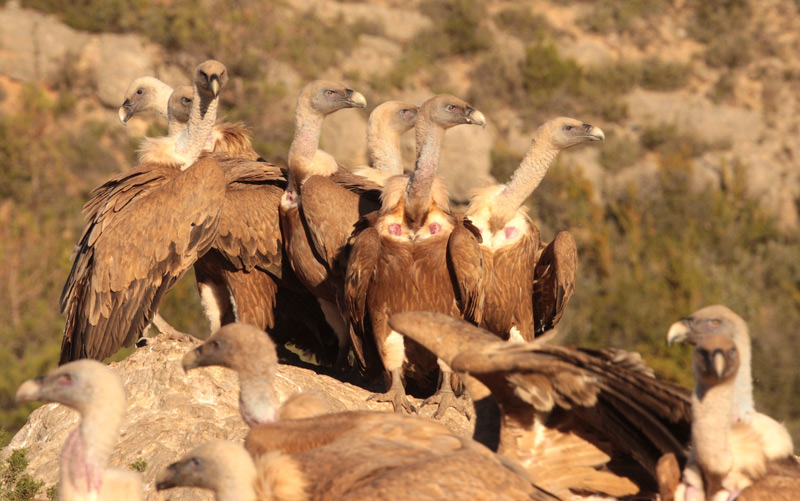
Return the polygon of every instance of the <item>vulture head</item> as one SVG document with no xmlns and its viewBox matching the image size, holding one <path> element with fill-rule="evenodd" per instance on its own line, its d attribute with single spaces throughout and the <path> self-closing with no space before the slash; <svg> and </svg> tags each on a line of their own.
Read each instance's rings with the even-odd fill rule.
<svg viewBox="0 0 800 501">
<path fill-rule="evenodd" d="M 595 141 L 604 141 L 605 137 L 603 131 L 599 128 L 568 117 L 560 117 L 551 120 L 540 126 L 541 131 L 545 137 L 549 137 L 550 142 L 555 149 L 559 150 L 563 150 L 581 143 Z"/>
<path fill-rule="evenodd" d="M 228 76 L 226 68 L 223 64 L 215 60 L 208 60 L 198 65 L 195 71 L 194 83 L 199 92 L 207 95 L 212 98 L 217 98 L 218 94 L 226 84 L 228 80 Z"/>
<path fill-rule="evenodd" d="M 188 123 L 191 111 L 193 99 L 193 91 L 191 86 L 181 86 L 174 89 L 169 98 L 167 111 L 168 121 L 175 121 L 182 124 Z"/>
<path fill-rule="evenodd" d="M 104 364 L 95 360 L 83 359 L 62 365 L 45 375 L 23 382 L 17 390 L 16 399 L 19 402 L 35 401 L 60 403 L 73 408 L 83 414 L 87 413 L 96 404 L 101 404 L 105 407 L 111 405 L 124 406 L 125 394 L 122 382 L 118 375 L 110 368 Z"/>
<path fill-rule="evenodd" d="M 186 353 L 182 360 L 182 364 L 185 371 L 204 366 L 220 366 L 235 370 L 241 373 L 256 367 L 262 369 L 271 367 L 273 374 L 278 364 L 275 346 L 269 336 L 262 330 L 250 324 L 238 323 L 231 323 L 222 327 L 198 347 Z"/>
<path fill-rule="evenodd" d="M 439 94 L 427 100 L 419 109 L 419 115 L 418 120 L 424 117 L 426 121 L 435 123 L 447 129 L 457 125 L 466 124 L 478 125 L 482 127 L 486 127 L 486 120 L 484 114 L 473 108 L 466 102 L 454 96 L 447 94 Z"/>
<path fill-rule="evenodd" d="M 335 82 L 321 80 L 317 80 L 306 85 L 298 97 L 297 109 L 310 110 L 323 117 L 339 110 L 347 108 L 365 108 L 367 103 L 365 97 L 359 92 L 347 88 L 343 85 Z"/>
<path fill-rule="evenodd" d="M 247 452 L 242 446 L 223 440 L 216 440 L 202 445 L 194 449 L 172 464 L 160 471 L 156 478 L 156 490 L 164 490 L 176 487 L 196 487 L 214 491 L 218 499 L 244 499 L 248 497 L 252 498 L 252 485 L 256 475 L 255 465 Z M 239 495 L 247 496 L 245 498 L 229 497 L 235 489 Z"/>
<path fill-rule="evenodd" d="M 692 366 L 696 381 L 700 385 L 706 389 L 734 379 L 739 367 L 739 355 L 735 343 L 728 336 L 714 334 L 706 337 L 698 343 L 693 353 Z"/>
<path fill-rule="evenodd" d="M 747 326 L 743 319 L 727 307 L 720 305 L 714 305 L 699 309 L 690 316 L 671 325 L 667 335 L 667 340 L 670 345 L 676 342 L 687 342 L 695 346 L 709 336 L 719 334 L 738 341 L 744 335 L 749 336 Z M 749 346 L 749 337 L 747 343 Z"/>
<path fill-rule="evenodd" d="M 147 76 L 136 79 L 132 82 L 125 93 L 124 97 L 124 101 L 118 112 L 119 118 L 123 125 L 126 125 L 128 120 L 136 114 L 147 111 L 154 111 L 166 116 L 166 104 L 172 92 L 172 88 L 168 85 L 157 78 Z"/>
<path fill-rule="evenodd" d="M 398 101 L 388 101 L 381 104 L 374 109 L 370 115 L 368 125 L 368 130 L 372 129 L 374 123 L 387 124 L 395 134 L 401 135 L 415 126 L 418 112 L 418 107 L 414 105 Z"/>
</svg>

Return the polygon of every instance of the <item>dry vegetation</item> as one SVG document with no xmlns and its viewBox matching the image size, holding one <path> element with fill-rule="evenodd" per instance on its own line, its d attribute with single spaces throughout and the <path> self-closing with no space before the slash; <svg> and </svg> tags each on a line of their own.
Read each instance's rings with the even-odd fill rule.
<svg viewBox="0 0 800 501">
<path fill-rule="evenodd" d="M 664 340 L 669 324 L 703 305 L 724 302 L 749 321 L 753 334 L 757 400 L 761 409 L 789 423 L 797 437 L 800 430 L 800 401 L 796 400 L 798 343 L 785 341 L 800 331 L 800 234 L 779 231 L 773 216 L 743 194 L 746 165 L 720 163 L 721 187 L 691 191 L 693 158 L 724 145 L 704 143 L 672 124 L 654 122 L 632 137 L 610 133 L 599 160 L 611 172 L 634 164 L 646 154 L 655 159 L 659 172 L 652 186 L 631 185 L 620 193 L 607 193 L 602 200 L 580 172 L 555 166 L 529 203 L 546 239 L 567 228 L 577 236 L 580 254 L 579 285 L 562 324 L 563 340 L 582 345 L 622 347 L 641 351 L 660 375 L 690 385 L 687 347 L 666 348 Z M 0 252 L 6 263 L 1 272 L 0 339 L 0 420 L 11 431 L 18 429 L 30 409 L 13 404 L 14 388 L 24 379 L 44 372 L 56 362 L 63 322 L 56 305 L 69 268 L 69 255 L 84 223 L 78 215 L 93 186 L 132 163 L 134 147 L 122 131 L 89 121 L 82 127 L 56 132 L 55 123 L 68 123 L 80 115 L 74 86 L 62 81 L 56 94 L 35 86 L 26 87 L 20 112 L 0 118 Z M 421 11 L 435 19 L 448 19 L 411 39 L 390 72 L 347 76 L 375 102 L 390 97 L 395 89 L 417 85 L 438 93 L 453 86 L 439 63 L 458 59 L 472 62 L 468 99 L 489 114 L 508 109 L 518 112 L 528 124 L 537 124 L 555 114 L 583 117 L 604 126 L 623 122 L 629 114 L 623 97 L 636 87 L 666 92 L 686 86 L 693 67 L 652 58 L 586 67 L 559 52 L 552 26 L 523 6 L 511 6 L 490 15 L 482 2 L 464 0 L 422 1 Z M 334 29 L 311 12 L 293 17 L 278 3 L 223 0 L 181 2 L 82 0 L 23 0 L 24 5 L 58 14 L 65 23 L 89 31 L 136 31 L 165 46 L 189 70 L 195 61 L 212 56 L 226 63 L 235 79 L 223 102 L 229 119 L 243 119 L 254 129 L 257 149 L 269 160 L 284 161 L 291 135 L 291 97 L 282 85 L 269 82 L 263 72 L 268 59 L 286 62 L 306 80 L 337 64 L 361 33 L 382 34 L 384 26 L 364 20 L 338 20 L 345 28 Z M 696 1 L 687 32 L 704 45 L 706 65 L 721 69 L 711 97 L 721 101 L 730 97 L 733 72 L 771 46 L 754 38 L 749 0 Z M 598 0 L 593 7 L 599 14 L 579 19 L 580 26 L 594 33 L 628 33 L 644 45 L 643 32 L 672 2 L 641 0 Z M 169 294 L 161 312 L 184 331 L 204 332 L 191 276 Z M 504 181 L 520 160 L 501 135 L 493 151 L 493 174 Z M 525 49 L 517 56 L 502 49 L 491 35 L 498 30 L 521 40 Z"/>
</svg>

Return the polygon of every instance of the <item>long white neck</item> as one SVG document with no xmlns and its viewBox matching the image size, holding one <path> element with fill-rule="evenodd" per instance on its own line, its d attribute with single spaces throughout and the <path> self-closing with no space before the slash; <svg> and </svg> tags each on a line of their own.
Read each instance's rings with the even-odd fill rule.
<svg viewBox="0 0 800 501">
<path fill-rule="evenodd" d="M 302 185 L 311 174 L 309 171 L 312 166 L 318 147 L 324 116 L 307 109 L 299 104 L 295 114 L 295 134 L 288 155 L 288 164 L 295 187 Z"/>
<path fill-rule="evenodd" d="M 734 339 L 740 359 L 740 366 L 734 382 L 733 405 L 731 415 L 731 422 L 750 422 L 755 411 L 754 406 L 751 365 L 751 347 L 750 338 L 745 326 L 744 333 L 735 335 Z"/>
<path fill-rule="evenodd" d="M 707 389 L 698 383 L 692 396 L 692 444 L 699 464 L 704 471 L 722 476 L 731 468 L 732 458 L 729 441 L 731 425 L 729 420 L 734 394 L 734 383 L 723 383 Z"/>
<path fill-rule="evenodd" d="M 390 126 L 377 120 L 375 124 L 370 120 L 367 131 L 367 148 L 371 166 L 376 169 L 391 175 L 399 175 L 403 173 L 402 155 L 400 145 L 400 134 L 397 134 Z"/>
<path fill-rule="evenodd" d="M 272 381 L 274 377 L 268 377 L 260 375 L 240 377 L 240 411 L 244 420 L 248 426 L 253 427 L 258 425 L 275 421 L 276 417 L 277 398 Z"/>
<path fill-rule="evenodd" d="M 252 460 L 247 461 L 249 462 L 238 461 L 233 465 L 226 469 L 225 473 L 221 475 L 214 490 L 216 501 L 255 501 L 256 497 L 254 484 L 256 477 L 256 470 Z"/>
<path fill-rule="evenodd" d="M 210 93 L 200 92 L 195 84 L 193 94 L 193 101 L 190 116 L 185 128 L 179 135 L 176 145 L 176 152 L 185 157 L 184 168 L 188 167 L 196 161 L 204 149 L 211 136 L 217 113 L 218 98 L 213 98 Z"/>
<path fill-rule="evenodd" d="M 525 201 L 538 186 L 541 182 L 559 151 L 553 148 L 544 140 L 534 138 L 530 148 L 520 164 L 503 190 L 495 197 L 490 224 L 492 231 L 498 231 L 504 227 L 506 223 L 512 219 Z"/>
<path fill-rule="evenodd" d="M 424 121 L 417 123 L 415 131 L 417 147 L 417 154 L 415 168 L 409 179 L 406 189 L 406 196 L 404 208 L 406 217 L 410 223 L 421 224 L 430 207 L 433 182 L 438 168 L 442 144 L 445 131 L 444 129 L 429 122 Z"/>
</svg>

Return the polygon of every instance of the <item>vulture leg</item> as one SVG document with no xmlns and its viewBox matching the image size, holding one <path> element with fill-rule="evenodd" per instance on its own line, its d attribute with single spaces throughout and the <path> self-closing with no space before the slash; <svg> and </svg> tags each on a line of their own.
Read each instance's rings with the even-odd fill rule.
<svg viewBox="0 0 800 501">
<path fill-rule="evenodd" d="M 425 400 L 422 405 L 423 407 L 429 404 L 439 404 L 433 416 L 436 419 L 441 419 L 449 408 L 453 408 L 465 416 L 468 420 L 472 420 L 475 414 L 473 405 L 468 393 L 465 388 L 461 392 L 459 397 L 457 397 L 454 390 L 456 386 L 461 386 L 457 376 L 452 371 L 441 359 L 437 359 L 440 369 L 440 384 L 439 388 L 435 394 Z"/>
<path fill-rule="evenodd" d="M 371 401 L 392 403 L 395 412 L 418 413 L 418 409 L 410 403 L 407 397 L 403 383 L 402 376 L 402 368 L 390 370 L 391 374 L 391 382 L 389 390 L 383 394 L 377 393 L 371 395 L 367 400 Z"/>
<path fill-rule="evenodd" d="M 152 323 L 158 331 L 168 339 L 179 341 L 186 341 L 193 342 L 197 339 L 190 334 L 179 331 L 172 326 L 156 311 Z"/>
<path fill-rule="evenodd" d="M 326 320 L 333 330 L 336 335 L 338 343 L 338 348 L 336 361 L 334 365 L 334 370 L 338 373 L 344 373 L 349 367 L 348 358 L 350 343 L 350 337 L 349 330 L 339 309 L 336 304 L 330 302 L 319 298 L 318 301 Z"/>
</svg>

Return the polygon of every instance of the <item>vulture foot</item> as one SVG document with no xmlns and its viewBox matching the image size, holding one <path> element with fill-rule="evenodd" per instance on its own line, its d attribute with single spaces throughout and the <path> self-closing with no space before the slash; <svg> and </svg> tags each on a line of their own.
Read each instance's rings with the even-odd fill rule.
<svg viewBox="0 0 800 501">
<path fill-rule="evenodd" d="M 165 339 L 174 340 L 174 341 L 195 343 L 198 339 L 187 333 L 180 332 L 164 320 L 159 313 L 155 313 L 152 323 Z"/>
<path fill-rule="evenodd" d="M 453 408 L 465 416 L 470 422 L 475 416 L 474 407 L 466 390 L 461 397 L 456 397 L 453 391 L 448 384 L 442 386 L 435 394 L 425 400 L 422 404 L 423 407 L 429 404 L 439 404 L 437 409 L 433 415 L 433 419 L 441 419 L 445 414 L 448 408 Z"/>
<path fill-rule="evenodd" d="M 392 403 L 395 412 L 400 413 L 413 414 L 418 414 L 418 410 L 408 399 L 404 391 L 395 391 L 391 389 L 385 393 L 377 393 L 370 395 L 367 399 L 367 401 L 385 402 Z"/>
</svg>

